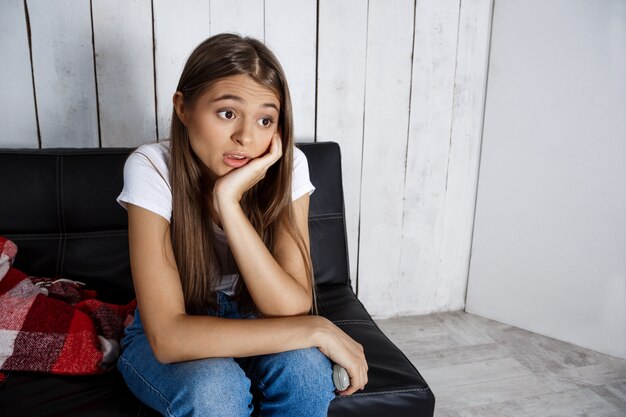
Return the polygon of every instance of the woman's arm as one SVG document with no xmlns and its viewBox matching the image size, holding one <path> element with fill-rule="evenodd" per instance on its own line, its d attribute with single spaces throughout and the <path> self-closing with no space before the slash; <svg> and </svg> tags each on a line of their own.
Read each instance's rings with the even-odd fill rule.
<svg viewBox="0 0 626 417">
<path fill-rule="evenodd" d="M 342 394 L 349 394 L 363 387 L 367 381 L 367 367 L 362 346 L 353 340 L 328 320 L 318 316 L 303 316 L 256 320 L 230 319 L 208 316 L 192 316 L 186 314 L 182 289 L 169 236 L 169 223 L 162 216 L 128 203 L 129 231 L 129 243 L 133 280 L 139 308 L 146 335 L 156 357 L 160 362 L 168 363 L 212 357 L 242 357 L 281 352 L 300 348 L 317 347 L 330 359 L 346 368 L 351 378 L 352 385 Z"/>
<path fill-rule="evenodd" d="M 228 205 L 222 204 L 220 208 L 222 226 L 226 234 L 232 252 L 250 294 L 259 311 L 266 317 L 305 315 L 310 311 L 312 303 L 312 290 L 306 274 L 305 265 L 296 244 L 285 232 L 281 231 L 277 237 L 277 253 L 275 257 L 271 254 L 251 224 L 238 203 Z M 308 243 L 308 227 L 307 223 L 309 198 L 308 194 L 293 202 L 297 227 L 302 231 Z"/>
<path fill-rule="evenodd" d="M 234 257 L 250 294 L 256 306 L 265 317 L 304 315 L 310 311 L 312 303 L 312 289 L 306 273 L 306 267 L 296 243 L 283 229 L 278 232 L 276 247 L 276 256 L 272 255 L 251 224 L 241 207 L 240 200 L 243 193 L 262 178 L 269 167 L 282 156 L 281 142 L 277 133 L 272 140 L 269 153 L 252 161 L 245 166 L 229 173 L 216 182 L 213 203 L 218 214 Z M 308 252 L 308 221 L 309 195 L 305 194 L 293 203 L 295 223 L 304 239 Z"/>
</svg>

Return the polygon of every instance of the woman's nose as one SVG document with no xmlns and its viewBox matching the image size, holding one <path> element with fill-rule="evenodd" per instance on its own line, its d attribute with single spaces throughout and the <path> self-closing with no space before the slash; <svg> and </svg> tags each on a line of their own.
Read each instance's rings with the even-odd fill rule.
<svg viewBox="0 0 626 417">
<path fill-rule="evenodd" d="M 245 146 L 251 143 L 253 139 L 253 129 L 247 125 L 249 123 L 241 123 L 238 127 L 232 134 L 231 139 L 242 146 Z"/>
</svg>

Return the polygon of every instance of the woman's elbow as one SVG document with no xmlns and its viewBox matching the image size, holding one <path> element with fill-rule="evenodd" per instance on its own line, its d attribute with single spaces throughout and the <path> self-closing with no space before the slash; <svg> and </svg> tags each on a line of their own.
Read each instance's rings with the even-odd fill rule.
<svg viewBox="0 0 626 417">
<path fill-rule="evenodd" d="M 160 328 L 145 330 L 146 337 L 155 358 L 160 364 L 169 364 L 180 361 L 179 354 L 181 350 L 176 342 L 179 338 L 175 330 L 180 327 L 174 323 L 168 326 L 161 325 Z"/>
<path fill-rule="evenodd" d="M 167 337 L 163 337 L 158 335 L 146 333 L 146 336 L 155 358 L 159 363 L 164 364 L 170 364 L 176 361 L 172 354 L 173 350 L 168 346 L 170 342 L 169 342 Z"/>
</svg>

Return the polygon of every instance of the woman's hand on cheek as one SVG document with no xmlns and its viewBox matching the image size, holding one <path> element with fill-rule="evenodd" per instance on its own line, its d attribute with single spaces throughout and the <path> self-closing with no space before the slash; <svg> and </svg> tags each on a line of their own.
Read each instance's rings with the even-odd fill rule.
<svg viewBox="0 0 626 417">
<path fill-rule="evenodd" d="M 268 169 L 282 157 L 282 142 L 279 134 L 277 131 L 273 136 L 270 142 L 269 149 L 266 153 L 250 161 L 241 168 L 234 169 L 230 172 L 217 180 L 214 187 L 213 200 L 213 204 L 217 213 L 221 219 L 220 207 L 233 203 L 238 204 L 244 192 L 248 190 L 265 177 Z"/>
</svg>

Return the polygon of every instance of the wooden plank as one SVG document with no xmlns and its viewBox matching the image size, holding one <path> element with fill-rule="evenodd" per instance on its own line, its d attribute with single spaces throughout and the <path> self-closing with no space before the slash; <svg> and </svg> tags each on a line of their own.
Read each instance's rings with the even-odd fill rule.
<svg viewBox="0 0 626 417">
<path fill-rule="evenodd" d="M 314 141 L 315 131 L 315 96 L 316 74 L 316 24 L 317 4 L 316 0 L 303 0 L 299 1 L 285 0 L 265 0 L 265 42 L 277 56 L 287 76 L 292 102 L 294 121 L 294 136 L 297 141 L 310 142 Z"/>
<path fill-rule="evenodd" d="M 558 375 L 565 380 L 574 384 L 581 385 L 602 385 L 609 384 L 626 383 L 626 363 L 622 362 L 621 364 L 609 363 L 603 363 L 581 367 L 575 367 L 557 372 Z"/>
<path fill-rule="evenodd" d="M 367 28 L 367 3 L 359 0 L 345 1 L 319 0 L 318 66 L 317 141 L 336 141 L 341 145 L 343 180 L 351 279 L 354 287 L 357 281 L 357 258 L 359 239 L 359 214 L 363 128 L 366 38 Z"/>
<path fill-rule="evenodd" d="M 549 410 L 549 415 L 554 416 L 572 416 L 615 417 L 624 415 L 625 410 L 612 405 L 590 389 L 586 389 L 572 390 L 555 393 L 548 393 L 526 398 L 522 401 L 513 401 L 508 411 L 512 417 L 519 417 L 536 416 L 544 414 Z"/>
<path fill-rule="evenodd" d="M 413 305 L 401 305 L 396 302 L 396 295 L 401 286 L 399 238 L 403 235 L 403 213 L 405 166 L 408 133 L 410 92 L 411 88 L 411 66 L 414 4 L 413 0 L 397 0 L 391 8 L 385 0 L 369 0 L 368 20 L 364 130 L 360 206 L 360 234 L 358 274 L 359 278 L 359 297 L 372 315 L 395 315 L 399 311 L 409 310 Z"/>
<path fill-rule="evenodd" d="M 3 58 L 3 63 L 0 67 L 0 112 L 2 119 L 0 126 L 0 148 L 35 148 L 39 147 L 32 78 L 32 74 L 24 4 L 23 0 L 3 0 L 2 5 L 2 13 L 0 13 L 0 54 Z"/>
<path fill-rule="evenodd" d="M 474 362 L 473 366 L 461 365 L 426 370 L 421 372 L 431 388 L 437 395 L 439 410 L 445 410 L 467 408 L 507 401 L 513 401 L 523 398 L 576 389 L 575 385 L 557 380 L 553 375 L 528 373 L 524 369 L 517 366 L 512 366 L 515 362 L 496 360 L 482 364 Z"/>
<path fill-rule="evenodd" d="M 487 68 L 491 27 L 492 0 L 469 1 L 461 2 L 452 112 L 452 121 L 443 220 L 440 273 L 438 278 L 442 292 L 447 296 L 434 308 L 448 310 L 464 309 L 470 258 L 481 144 L 482 140 L 482 126 L 487 78 Z"/>
<path fill-rule="evenodd" d="M 416 314 L 446 310 L 449 306 L 449 288 L 442 285 L 441 264 L 448 260 L 442 259 L 443 224 L 445 218 L 446 184 L 450 146 L 450 138 L 459 10 L 459 0 L 439 2 L 420 0 L 416 4 L 410 125 L 405 190 L 404 219 L 404 232 L 401 251 L 401 275 L 396 290 L 396 301 L 399 306 L 396 310 L 398 314 Z"/>
<path fill-rule="evenodd" d="M 155 106 L 151 2 L 147 0 L 136 1 L 114 0 L 93 0 L 93 20 L 101 133 L 102 147 L 125 146 L 134 146 L 155 140 L 156 136 Z"/>
<path fill-rule="evenodd" d="M 154 16 L 155 54 L 157 109 L 158 131 L 159 139 L 169 138 L 170 132 L 170 127 L 172 111 L 172 97 L 175 91 L 186 60 L 196 46 L 210 36 L 210 9 L 208 0 L 193 0 L 181 2 L 174 2 L 167 0 L 153 0 Z M 185 27 L 184 31 L 179 29 Z"/>
<path fill-rule="evenodd" d="M 450 388 L 462 386 L 470 384 L 477 384 L 494 381 L 500 381 L 504 379 L 531 375 L 532 371 L 528 369 L 512 358 L 503 357 L 484 362 L 479 361 L 446 366 L 438 368 L 432 368 L 427 372 L 431 375 L 428 380 L 433 386 L 438 385 L 445 385 Z"/>
<path fill-rule="evenodd" d="M 210 0 L 210 9 L 211 13 L 210 24 L 211 34 L 227 33 L 237 33 L 243 36 L 252 36 L 264 42 L 264 2 L 256 0 Z"/>
<path fill-rule="evenodd" d="M 89 0 L 27 0 L 31 26 L 33 67 L 38 109 L 42 148 L 55 147 L 99 147 L 96 89 L 94 69 L 90 4 Z"/>
<path fill-rule="evenodd" d="M 622 410 L 626 410 L 626 382 L 618 382 L 618 383 L 601 386 L 593 386 L 589 388 L 609 403 Z"/>
</svg>

